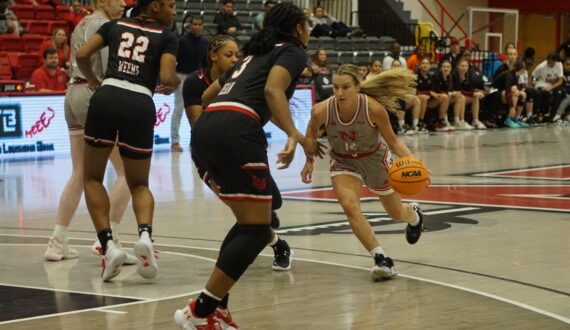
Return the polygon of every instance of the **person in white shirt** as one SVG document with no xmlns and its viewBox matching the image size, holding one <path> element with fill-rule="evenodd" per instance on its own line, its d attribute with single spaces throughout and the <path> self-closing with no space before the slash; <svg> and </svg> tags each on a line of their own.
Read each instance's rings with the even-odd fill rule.
<svg viewBox="0 0 570 330">
<path fill-rule="evenodd" d="M 547 117 L 552 118 L 557 107 L 561 100 L 563 95 L 563 91 L 561 87 L 563 83 L 563 67 L 558 53 L 554 52 L 548 55 L 546 60 L 539 64 L 532 73 L 532 77 L 534 78 L 534 87 L 541 93 L 540 102 L 540 109 L 546 118 Z"/>
<path fill-rule="evenodd" d="M 391 69 L 392 63 L 395 59 L 398 59 L 401 64 L 406 63 L 406 59 L 400 55 L 400 51 L 401 47 L 399 43 L 398 44 L 397 42 L 392 45 L 391 50 L 391 54 L 387 56 L 383 59 L 382 66 L 383 71 Z"/>
</svg>

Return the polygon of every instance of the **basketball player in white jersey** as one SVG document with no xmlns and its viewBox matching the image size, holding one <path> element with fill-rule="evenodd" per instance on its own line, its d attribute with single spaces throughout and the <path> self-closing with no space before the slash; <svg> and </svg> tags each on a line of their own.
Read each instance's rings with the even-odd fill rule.
<svg viewBox="0 0 570 330">
<path fill-rule="evenodd" d="M 71 38 L 71 44 L 72 52 L 70 73 L 71 79 L 65 98 L 65 118 L 69 129 L 72 164 L 72 174 L 61 196 L 53 235 L 50 239 L 44 257 L 48 261 L 56 261 L 78 257 L 78 252 L 68 246 L 68 227 L 78 206 L 83 193 L 83 178 L 84 128 L 90 99 L 93 94 L 93 90 L 88 84 L 83 74 L 79 71 L 75 57 L 77 50 L 107 21 L 121 17 L 125 6 L 124 0 L 93 0 L 92 5 L 95 11 L 81 20 L 73 32 Z M 110 158 L 117 174 L 117 179 L 112 188 L 110 196 L 111 204 L 111 219 L 116 242 L 119 246 L 118 238 L 119 224 L 125 211 L 130 198 L 130 194 L 126 183 L 123 166 L 116 148 Z M 92 60 L 93 70 L 98 77 L 103 77 L 107 66 L 108 50 L 105 48 L 93 55 Z M 128 254 L 124 264 L 136 264 L 137 260 L 133 255 Z M 94 246 L 100 246 L 98 239 Z M 93 252 L 99 254 L 96 248 Z"/>
<path fill-rule="evenodd" d="M 403 204 L 400 195 L 394 191 L 388 182 L 388 170 L 393 162 L 391 149 L 400 157 L 413 157 L 412 153 L 403 142 L 397 138 L 392 128 L 386 108 L 397 109 L 397 100 L 415 92 L 412 86 L 416 76 L 406 70 L 389 70 L 361 82 L 358 66 L 346 64 L 341 66 L 333 77 L 333 86 L 334 96 L 313 106 L 306 136 L 316 138 L 319 127 L 324 124 L 330 146 L 331 163 L 330 168 L 333 188 L 339 202 L 348 218 L 351 228 L 364 247 L 371 253 L 375 264 L 371 271 L 371 275 L 374 280 L 387 279 L 397 275 L 392 259 L 386 256 L 378 241 L 372 228 L 360 210 L 360 195 L 363 183 L 374 193 L 379 195 L 380 201 L 388 214 L 394 221 L 407 222 L 406 237 L 408 243 L 415 244 L 420 237 L 423 227 L 423 215 L 419 203 Z M 303 183 L 310 183 L 312 179 L 314 157 L 309 157 L 301 173 Z"/>
</svg>

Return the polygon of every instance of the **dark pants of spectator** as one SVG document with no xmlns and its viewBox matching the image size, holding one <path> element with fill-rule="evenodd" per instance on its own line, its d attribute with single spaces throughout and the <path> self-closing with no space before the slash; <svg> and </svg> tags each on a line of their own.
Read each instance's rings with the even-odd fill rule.
<svg viewBox="0 0 570 330">
<path fill-rule="evenodd" d="M 549 92 L 543 90 L 539 90 L 540 96 L 540 104 L 538 108 L 541 113 L 546 117 L 553 118 L 559 105 L 565 94 L 563 88 L 559 87 Z"/>
<path fill-rule="evenodd" d="M 315 25 L 311 32 L 311 36 L 316 37 L 326 36 L 334 38 L 339 37 L 346 37 L 351 30 L 345 23 L 341 22 L 335 22 L 330 25 L 320 24 Z"/>
</svg>

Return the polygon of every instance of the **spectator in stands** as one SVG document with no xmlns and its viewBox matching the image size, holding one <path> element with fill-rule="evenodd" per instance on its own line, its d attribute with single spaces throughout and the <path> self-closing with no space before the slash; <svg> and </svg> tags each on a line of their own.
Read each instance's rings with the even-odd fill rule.
<svg viewBox="0 0 570 330">
<path fill-rule="evenodd" d="M 83 7 L 79 1 L 76 0 L 71 3 L 70 10 L 70 12 L 65 16 L 64 20 L 68 23 L 69 29 L 69 31 L 73 31 L 77 25 L 83 18 L 91 13 L 91 12 L 90 8 Z"/>
<path fill-rule="evenodd" d="M 362 30 L 358 29 L 352 31 L 344 22 L 340 21 L 326 13 L 323 7 L 317 5 L 314 9 L 313 16 L 311 16 L 311 20 L 313 27 L 311 32 L 311 36 L 317 37 L 326 36 L 334 38 L 339 37 L 356 37 L 363 36 Z"/>
<path fill-rule="evenodd" d="M 361 62 L 362 63 L 358 63 L 358 66 L 359 72 L 361 76 L 362 80 L 364 80 L 368 74 L 369 72 L 369 68 L 367 63 Z"/>
<path fill-rule="evenodd" d="M 365 78 L 366 79 L 367 79 L 373 76 L 377 75 L 381 73 L 383 68 L 382 67 L 381 61 L 378 59 L 373 59 L 370 65 L 370 70 L 368 74 Z"/>
<path fill-rule="evenodd" d="M 312 74 L 312 80 L 315 86 L 316 96 L 317 103 L 329 97 L 333 94 L 332 83 L 332 72 L 331 68 L 327 65 L 327 55 L 326 50 L 321 48 L 312 56 L 312 60 L 310 65 Z"/>
<path fill-rule="evenodd" d="M 319 48 L 312 57 L 311 68 L 314 77 L 315 76 L 321 74 L 330 75 L 332 74 L 332 70 L 330 68 L 327 64 L 327 54 L 325 49 L 321 48 Z"/>
<path fill-rule="evenodd" d="M 264 11 L 258 14 L 255 18 L 255 23 L 254 28 L 258 31 L 260 31 L 263 27 L 263 22 L 266 15 L 275 5 L 277 3 L 273 0 L 266 0 L 264 4 Z"/>
<path fill-rule="evenodd" d="M 526 48 L 523 54 L 522 60 L 525 65 L 527 71 L 529 72 L 533 71 L 535 59 L 534 60 L 535 53 L 535 49 L 531 47 L 527 47 L 529 48 Z"/>
<path fill-rule="evenodd" d="M 455 69 L 457 65 L 457 62 L 461 54 L 461 52 L 460 43 L 458 39 L 454 38 L 451 40 L 450 49 L 450 53 L 445 54 L 441 59 L 440 62 L 441 63 L 446 60 L 450 62 L 452 67 L 452 70 L 456 70 Z"/>
<path fill-rule="evenodd" d="M 177 56 L 177 62 L 176 71 L 178 76 L 183 83 L 189 74 L 200 69 L 208 66 L 207 58 L 208 46 L 208 42 L 203 36 L 203 19 L 200 15 L 190 18 L 189 28 L 189 32 L 179 38 L 179 44 Z M 175 92 L 175 107 L 171 119 L 171 150 L 175 152 L 182 152 L 183 148 L 180 145 L 180 140 L 179 131 L 184 109 L 184 105 L 182 93 L 183 84 L 179 84 Z"/>
<path fill-rule="evenodd" d="M 523 62 L 518 60 L 513 64 L 513 68 L 507 71 L 502 71 L 493 82 L 493 87 L 497 88 L 500 93 L 502 103 L 508 105 L 508 112 L 506 120 L 504 122 L 505 126 L 512 128 L 522 128 L 527 127 L 529 125 L 517 119 L 516 111 L 516 107 L 520 94 L 517 87 L 518 81 L 518 77 L 525 72 L 525 66 Z"/>
<path fill-rule="evenodd" d="M 534 86 L 540 93 L 540 108 L 545 118 L 553 118 L 558 106 L 564 95 L 562 87 L 564 74 L 562 64 L 558 53 L 554 52 L 548 55 L 546 60 L 539 64 L 532 73 L 534 80 Z"/>
<path fill-rule="evenodd" d="M 505 45 L 504 50 L 504 52 L 500 54 L 499 55 L 499 59 L 502 63 L 503 62 L 507 61 L 508 57 L 508 51 L 511 49 L 515 49 L 516 51 L 516 47 L 514 43 L 510 42 L 509 42 Z"/>
<path fill-rule="evenodd" d="M 454 130 L 446 119 L 449 106 L 449 97 L 447 93 L 438 93 L 434 87 L 434 76 L 430 71 L 431 65 L 431 61 L 427 58 L 423 58 L 419 68 L 416 73 L 417 75 L 417 95 L 420 100 L 421 105 L 420 110 L 420 126 L 425 127 L 424 120 L 428 108 L 433 108 L 438 107 L 439 110 L 438 115 L 438 120 L 435 126 L 436 131 L 441 132 L 450 132 Z"/>
<path fill-rule="evenodd" d="M 33 72 L 30 80 L 31 84 L 35 85 L 35 90 L 41 92 L 65 91 L 67 86 L 67 77 L 58 66 L 59 61 L 57 49 L 49 48 L 43 51 L 44 64 Z"/>
<path fill-rule="evenodd" d="M 221 34 L 236 33 L 237 31 L 242 29 L 242 27 L 237 16 L 233 12 L 234 4 L 233 0 L 223 0 L 221 9 L 214 18 L 213 23 L 217 24 L 217 34 Z"/>
<path fill-rule="evenodd" d="M 394 60 L 391 65 L 391 69 L 401 69 L 402 67 L 402 62 L 401 64 L 399 60 Z"/>
<path fill-rule="evenodd" d="M 455 89 L 456 87 L 453 81 L 451 63 L 447 60 L 440 62 L 440 69 L 434 76 L 434 88 L 436 92 L 449 94 L 449 104 L 453 105 L 454 121 L 454 128 L 457 130 L 472 130 L 474 127 L 465 121 L 465 96 L 459 91 Z"/>
<path fill-rule="evenodd" d="M 558 53 L 563 52 L 563 53 L 562 57 L 566 59 L 569 58 L 570 58 L 570 32 L 567 36 L 566 40 L 557 48 L 556 52 Z"/>
<path fill-rule="evenodd" d="M 567 57 L 564 61 L 564 85 L 562 86 L 565 92 L 565 97 L 560 104 L 552 121 L 553 123 L 562 124 L 564 117 L 568 120 L 568 116 L 565 115 L 566 110 L 570 105 L 570 57 Z"/>
<path fill-rule="evenodd" d="M 522 107 L 525 105 L 527 117 L 527 123 L 530 125 L 534 125 L 535 121 L 533 117 L 533 110 L 536 99 L 537 103 L 538 103 L 540 96 L 539 92 L 535 89 L 529 86 L 529 77 L 528 72 L 525 67 L 524 73 L 518 76 L 518 80 L 517 82 L 519 93 L 519 99 L 516 108 L 516 119 L 521 120 Z M 518 52 L 515 47 L 507 48 L 507 59 L 497 70 L 494 77 L 495 80 L 500 74 L 506 71 L 513 70 L 514 64 L 518 59 Z"/>
<path fill-rule="evenodd" d="M 405 99 L 399 101 L 401 111 L 397 111 L 396 115 L 398 122 L 397 134 L 409 135 L 413 135 L 417 133 L 428 133 L 427 129 L 418 126 L 420 113 L 421 105 L 420 99 L 415 95 L 406 95 Z M 411 110 L 412 116 L 412 126 L 405 126 L 405 111 L 409 111 L 407 110 Z M 399 60 L 394 60 L 390 69 L 407 69 L 403 65 Z"/>
<path fill-rule="evenodd" d="M 397 58 L 400 62 L 402 64 L 407 63 L 406 62 L 405 58 L 400 55 L 401 47 L 399 43 L 395 42 L 392 46 L 390 55 L 386 56 L 383 60 L 382 64 L 382 68 L 383 70 L 387 70 L 391 68 L 392 62 Z"/>
<path fill-rule="evenodd" d="M 41 56 L 47 48 L 51 48 L 55 49 L 58 53 L 59 63 L 59 67 L 66 69 L 69 67 L 70 54 L 70 48 L 68 44 L 66 31 L 62 28 L 56 28 L 53 32 L 51 38 L 40 45 L 39 52 Z M 40 63 L 43 63 L 44 57 L 40 58 Z"/>
<path fill-rule="evenodd" d="M 14 34 L 20 36 L 24 31 L 24 30 L 19 22 L 17 17 L 14 13 L 10 8 L 10 4 L 9 0 L 0 0 L 0 34 Z"/>
<path fill-rule="evenodd" d="M 469 60 L 462 56 L 457 62 L 457 67 L 453 75 L 454 89 L 461 92 L 465 98 L 465 105 L 471 105 L 472 120 L 472 124 L 475 129 L 483 130 L 487 128 L 479 119 L 480 101 L 484 96 L 484 86 L 480 74 L 474 70 L 470 71 L 469 68 Z"/>
<path fill-rule="evenodd" d="M 413 54 L 409 57 L 406 64 L 407 64 L 408 69 L 415 72 L 420 64 L 422 59 L 426 56 L 425 48 L 424 46 L 420 44 L 421 45 L 417 45 L 415 49 Z"/>
</svg>

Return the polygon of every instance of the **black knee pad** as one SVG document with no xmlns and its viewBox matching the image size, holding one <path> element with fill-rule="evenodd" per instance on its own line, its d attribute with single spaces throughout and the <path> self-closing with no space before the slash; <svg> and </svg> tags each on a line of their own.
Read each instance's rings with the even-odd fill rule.
<svg viewBox="0 0 570 330">
<path fill-rule="evenodd" d="M 217 261 L 216 266 L 233 279 L 237 281 L 264 248 L 271 240 L 272 233 L 269 225 L 237 225 L 237 232 L 234 238 L 226 244 Z"/>
</svg>

